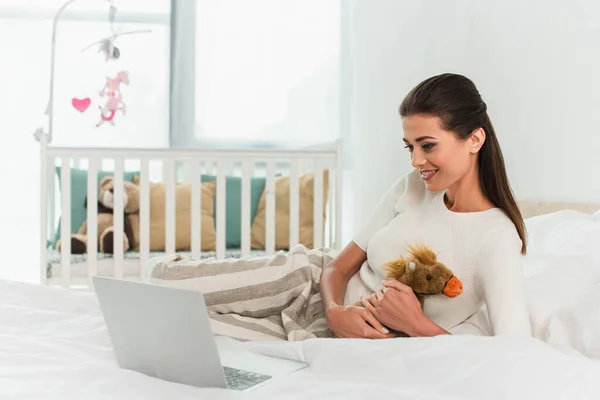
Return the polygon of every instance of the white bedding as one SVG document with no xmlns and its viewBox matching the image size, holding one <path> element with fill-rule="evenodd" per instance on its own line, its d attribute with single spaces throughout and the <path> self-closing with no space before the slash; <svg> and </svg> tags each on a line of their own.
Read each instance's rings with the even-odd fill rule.
<svg viewBox="0 0 600 400">
<path fill-rule="evenodd" d="M 537 339 L 456 336 L 429 338 L 404 338 L 382 341 L 319 339 L 291 343 L 281 342 L 233 343 L 255 351 L 307 361 L 311 367 L 275 381 L 254 392 L 240 393 L 217 389 L 195 388 L 162 381 L 117 368 L 109 338 L 95 298 L 92 294 L 4 281 L 0 284 L 0 399 L 152 399 L 319 398 L 361 399 L 371 397 L 428 399 L 600 399 L 600 250 L 600 218 L 558 213 L 550 218 L 529 220 L 533 248 L 526 264 L 528 299 Z"/>
<path fill-rule="evenodd" d="M 530 239 L 530 250 L 525 260 L 526 290 L 532 323 L 536 337 L 568 354 L 589 357 L 600 360 L 600 211 L 591 216 L 573 211 L 562 211 L 526 220 Z"/>
</svg>

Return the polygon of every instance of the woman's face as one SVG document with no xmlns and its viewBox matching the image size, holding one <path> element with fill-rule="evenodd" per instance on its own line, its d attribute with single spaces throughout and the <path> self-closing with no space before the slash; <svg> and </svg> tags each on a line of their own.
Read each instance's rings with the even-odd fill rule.
<svg viewBox="0 0 600 400">
<path fill-rule="evenodd" d="M 411 156 L 411 163 L 414 168 L 419 170 L 428 190 L 435 192 L 449 188 L 469 172 L 475 164 L 477 151 L 484 142 L 479 130 L 467 140 L 460 140 L 454 133 L 442 129 L 440 118 L 423 115 L 412 115 L 403 118 L 404 141 Z"/>
</svg>

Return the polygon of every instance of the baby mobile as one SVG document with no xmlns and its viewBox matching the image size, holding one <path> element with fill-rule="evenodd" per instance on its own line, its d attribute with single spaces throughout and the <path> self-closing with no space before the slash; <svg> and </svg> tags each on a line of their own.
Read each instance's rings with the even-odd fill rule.
<svg viewBox="0 0 600 400">
<path fill-rule="evenodd" d="M 115 127 L 115 115 L 120 111 L 124 117 L 126 111 L 126 107 L 121 89 L 121 85 L 129 85 L 129 71 L 122 70 L 112 77 L 107 76 L 104 87 L 99 92 L 100 100 L 103 104 L 98 106 L 100 113 L 99 120 L 95 127 L 99 127 L 107 122 L 111 125 Z M 117 32 L 114 27 L 115 17 L 117 10 L 113 0 L 107 0 L 110 4 L 109 19 L 111 35 L 93 43 L 82 49 L 82 52 L 94 47 L 98 46 L 98 51 L 103 53 L 105 63 L 114 62 L 119 59 L 121 55 L 121 51 L 116 45 L 116 39 L 121 36 L 130 34 L 150 32 L 150 30 L 138 30 L 123 32 Z M 91 103 L 91 99 L 87 97 L 83 99 L 75 98 L 72 99 L 72 106 L 78 111 L 82 113 L 86 111 Z"/>
</svg>

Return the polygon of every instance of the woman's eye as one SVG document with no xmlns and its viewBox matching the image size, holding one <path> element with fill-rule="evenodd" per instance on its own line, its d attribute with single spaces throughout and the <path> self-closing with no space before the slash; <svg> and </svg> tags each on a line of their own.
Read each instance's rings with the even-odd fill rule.
<svg viewBox="0 0 600 400">
<path fill-rule="evenodd" d="M 411 145 L 407 145 L 404 147 L 410 151 L 408 152 L 412 152 L 413 151 L 413 147 Z"/>
<path fill-rule="evenodd" d="M 435 145 L 431 143 L 425 143 L 427 144 L 423 144 L 423 146 L 422 146 L 424 150 L 428 151 L 432 149 Z"/>
</svg>

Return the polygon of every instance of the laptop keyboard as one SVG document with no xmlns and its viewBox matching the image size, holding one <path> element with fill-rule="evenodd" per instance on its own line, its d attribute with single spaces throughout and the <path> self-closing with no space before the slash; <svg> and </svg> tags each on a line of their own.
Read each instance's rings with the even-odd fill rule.
<svg viewBox="0 0 600 400">
<path fill-rule="evenodd" d="M 267 375 L 250 372 L 229 367 L 223 367 L 225 374 L 226 380 L 229 388 L 236 390 L 244 390 L 271 378 L 271 376 Z"/>
</svg>

